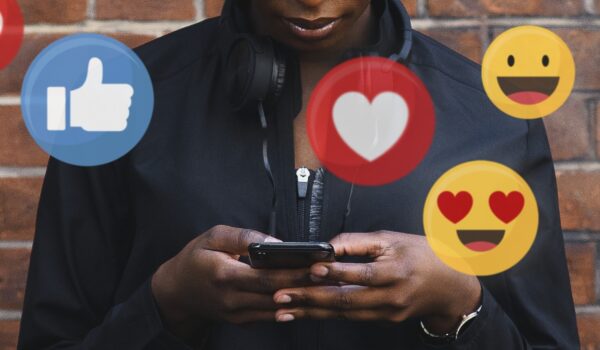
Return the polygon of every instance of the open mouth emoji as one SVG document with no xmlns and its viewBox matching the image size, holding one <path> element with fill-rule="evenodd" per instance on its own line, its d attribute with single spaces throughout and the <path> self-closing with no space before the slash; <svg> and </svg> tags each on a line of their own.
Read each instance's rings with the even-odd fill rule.
<svg viewBox="0 0 600 350">
<path fill-rule="evenodd" d="M 571 51 L 565 42 L 556 34 L 545 28 L 533 26 L 522 26 L 509 29 L 498 36 L 490 45 L 484 56 L 482 64 L 482 80 L 485 91 L 492 103 L 500 110 L 510 116 L 522 119 L 533 119 L 545 117 L 557 111 L 567 100 L 573 88 L 575 80 L 575 64 Z"/>
<path fill-rule="evenodd" d="M 502 240 L 505 234 L 505 230 L 457 230 L 458 238 L 465 246 L 471 250 L 478 252 L 483 252 L 488 251 L 498 246 Z"/>
<path fill-rule="evenodd" d="M 534 105 L 542 102 L 546 100 L 554 93 L 559 82 L 559 77 L 498 77 L 498 84 L 506 96 L 514 102 L 525 105 Z"/>
</svg>

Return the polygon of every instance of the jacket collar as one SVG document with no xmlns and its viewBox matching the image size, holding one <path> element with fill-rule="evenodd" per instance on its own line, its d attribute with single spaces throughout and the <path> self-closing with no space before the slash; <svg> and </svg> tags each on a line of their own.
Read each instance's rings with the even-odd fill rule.
<svg viewBox="0 0 600 350">
<path fill-rule="evenodd" d="M 409 17 L 402 14 L 407 12 L 399 0 L 374 0 L 372 4 L 379 23 L 378 28 L 378 32 L 375 41 L 369 45 L 349 50 L 342 56 L 342 61 L 355 57 L 366 56 L 378 56 L 389 57 L 394 56 L 402 50 L 410 50 L 410 42 L 405 46 L 405 33 L 412 31 Z M 228 35 L 226 42 L 232 42 L 239 34 L 252 34 L 252 27 L 240 1 L 236 0 L 226 0 L 223 9 L 221 17 L 221 24 Z M 397 8 L 394 2 L 397 2 L 401 9 Z M 409 51 L 403 54 L 408 57 Z"/>
</svg>

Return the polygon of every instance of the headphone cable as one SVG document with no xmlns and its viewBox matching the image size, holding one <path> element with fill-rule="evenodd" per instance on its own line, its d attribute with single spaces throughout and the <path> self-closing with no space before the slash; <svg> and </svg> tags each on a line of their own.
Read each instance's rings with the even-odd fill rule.
<svg viewBox="0 0 600 350">
<path fill-rule="evenodd" d="M 262 152 L 263 164 L 270 182 L 272 186 L 273 191 L 272 206 L 271 212 L 269 217 L 268 228 L 267 233 L 272 236 L 276 237 L 276 216 L 277 198 L 276 191 L 273 174 L 269 160 L 268 153 L 268 136 L 267 132 L 268 128 L 268 124 L 264 108 L 262 101 L 259 101 L 258 106 L 258 111 L 260 117 L 261 127 L 264 131 L 264 138 L 262 144 Z"/>
</svg>

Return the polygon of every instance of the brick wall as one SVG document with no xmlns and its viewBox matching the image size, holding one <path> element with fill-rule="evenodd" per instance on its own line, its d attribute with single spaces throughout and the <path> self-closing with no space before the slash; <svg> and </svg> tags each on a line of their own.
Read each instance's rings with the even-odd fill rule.
<svg viewBox="0 0 600 350">
<path fill-rule="evenodd" d="M 403 0 L 414 19 L 414 26 L 478 62 L 492 38 L 507 27 L 524 24 L 536 24 L 552 28 L 567 41 L 574 53 L 578 70 L 575 91 L 570 100 L 557 114 L 547 119 L 547 127 L 555 159 L 559 186 L 561 213 L 580 332 L 584 349 L 600 349 L 600 257 L 599 253 L 600 238 L 600 69 L 597 65 L 600 55 L 600 0 Z M 217 15 L 221 4 L 217 0 L 19 0 L 27 22 L 24 45 L 14 63 L 0 72 L 0 350 L 14 349 L 16 341 L 37 202 L 47 156 L 41 152 L 30 138 L 21 119 L 18 97 L 24 72 L 35 55 L 50 42 L 64 35 L 77 32 L 98 32 L 115 37 L 129 45 L 134 46 L 207 17 Z"/>
</svg>

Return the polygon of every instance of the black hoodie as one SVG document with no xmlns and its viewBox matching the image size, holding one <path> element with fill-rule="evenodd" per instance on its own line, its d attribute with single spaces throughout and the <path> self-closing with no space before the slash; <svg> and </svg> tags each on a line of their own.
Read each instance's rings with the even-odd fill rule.
<svg viewBox="0 0 600 350">
<path fill-rule="evenodd" d="M 50 159 L 40 201 L 18 349 L 190 349 L 164 329 L 148 283 L 154 271 L 197 235 L 218 224 L 267 231 L 274 190 L 264 170 L 261 150 L 263 134 L 255 112 L 232 112 L 223 83 L 227 74 L 220 51 L 223 43 L 230 39 L 219 18 L 207 20 L 154 41 L 136 50 L 150 71 L 155 91 L 155 109 L 151 125 L 141 142 L 126 156 L 107 165 L 89 168 L 76 167 Z M 425 159 L 412 174 L 388 186 L 354 188 L 351 214 L 343 220 L 350 185 L 325 171 L 320 236 L 317 240 L 326 241 L 341 232 L 368 232 L 382 230 L 423 234 L 422 210 L 428 190 L 440 175 L 457 164 L 472 160 L 489 160 L 503 163 L 523 175 L 537 197 L 540 217 L 538 234 L 531 250 L 519 264 L 504 273 L 480 279 L 484 287 L 482 313 L 456 342 L 443 349 L 579 349 L 578 338 L 560 225 L 553 165 L 542 121 L 509 119 L 492 105 L 481 87 L 479 66 L 415 30 L 408 67 L 423 79 L 436 105 L 435 141 Z M 399 323 L 304 320 L 287 324 L 261 323 L 241 326 L 218 322 L 212 326 L 205 348 L 222 350 L 343 349 L 428 349 L 416 319 Z M 287 79 L 280 102 L 269 111 L 270 120 L 268 136 L 277 199 L 277 232 L 282 240 L 293 241 L 307 237 L 298 223 L 292 122 L 302 106 L 298 63 L 290 56 Z M 380 38 L 375 45 L 364 50 L 387 56 L 402 45 L 400 33 L 402 25 L 388 7 L 380 15 Z M 230 0 L 224 15 L 234 18 L 235 7 Z"/>
</svg>

